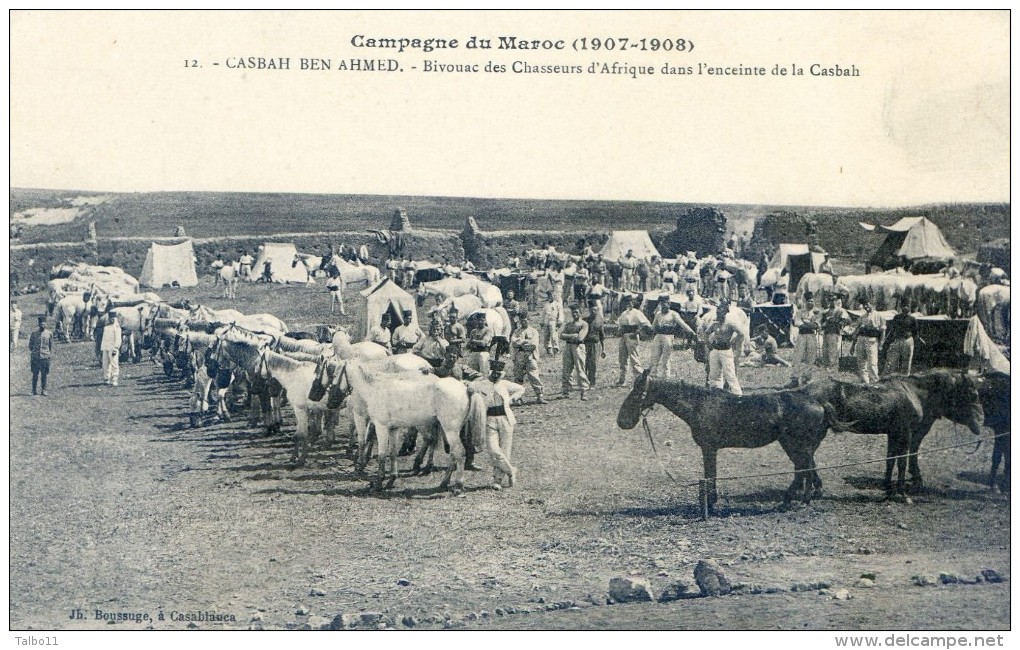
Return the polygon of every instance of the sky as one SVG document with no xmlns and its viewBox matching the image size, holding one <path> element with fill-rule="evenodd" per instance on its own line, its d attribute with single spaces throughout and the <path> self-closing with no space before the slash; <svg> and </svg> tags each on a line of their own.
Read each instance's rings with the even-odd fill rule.
<svg viewBox="0 0 1020 650">
<path fill-rule="evenodd" d="M 1009 12 L 462 12 L 12 12 L 11 16 L 11 185 L 17 187 L 118 191 L 182 190 L 433 195 L 515 198 L 597 199 L 788 205 L 894 206 L 949 202 L 1009 202 Z M 458 48 L 434 50 L 354 47 L 352 37 L 458 39 Z M 564 50 L 468 50 L 471 35 L 498 41 L 499 36 L 564 43 Z M 290 70 L 258 70 L 230 67 L 249 57 L 289 58 Z M 354 59 L 380 60 L 400 72 L 357 72 L 336 69 Z M 515 65 L 578 67 L 581 73 L 514 73 Z M 763 68 L 763 75 L 711 75 L 697 71 L 737 66 Z M 812 76 L 810 66 L 859 70 L 855 77 Z M 329 59 L 329 71 L 299 70 L 301 58 Z M 477 65 L 478 72 L 425 72 L 431 66 Z M 611 65 L 652 70 L 653 74 L 602 74 Z M 614 38 L 614 51 L 592 50 L 594 39 Z M 690 69 L 692 74 L 663 74 L 664 68 Z M 486 64 L 505 67 L 507 72 L 486 72 Z M 573 48 L 586 38 L 587 51 Z"/>
</svg>

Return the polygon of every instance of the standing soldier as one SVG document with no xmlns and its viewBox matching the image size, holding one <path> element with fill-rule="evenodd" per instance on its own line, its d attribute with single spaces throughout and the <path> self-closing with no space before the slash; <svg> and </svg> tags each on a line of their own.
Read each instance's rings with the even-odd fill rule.
<svg viewBox="0 0 1020 650">
<path fill-rule="evenodd" d="M 529 324 L 529 314 L 525 311 L 518 314 L 519 326 L 513 333 L 511 339 L 511 346 L 514 368 L 514 381 L 522 384 L 526 382 L 531 386 L 536 396 L 536 403 L 541 404 L 549 403 L 543 397 L 544 386 L 541 380 L 538 365 L 538 350 L 541 344 L 540 336 L 537 330 Z"/>
<path fill-rule="evenodd" d="M 735 326 L 725 320 L 729 310 L 729 303 L 723 302 L 716 308 L 716 319 L 706 330 L 706 343 L 709 350 L 709 370 L 708 381 L 710 386 L 721 389 L 725 387 L 733 394 L 742 395 L 742 391 L 736 373 L 733 349 L 734 342 L 740 335 Z"/>
<path fill-rule="evenodd" d="M 464 356 L 464 349 L 467 339 L 467 331 L 465 326 L 458 321 L 458 311 L 451 305 L 448 316 L 449 320 L 445 330 L 444 337 L 447 340 L 449 347 L 456 351 L 457 358 Z"/>
<path fill-rule="evenodd" d="M 550 291 L 547 295 L 547 302 L 543 308 L 543 332 L 547 354 L 552 355 L 560 351 L 558 331 L 564 320 L 563 315 L 562 303 L 556 299 L 554 292 Z"/>
<path fill-rule="evenodd" d="M 330 314 L 334 315 L 338 305 L 341 315 L 347 316 L 343 296 L 343 283 L 338 272 L 327 279 L 326 288 L 330 296 Z"/>
<path fill-rule="evenodd" d="M 547 272 L 548 278 L 552 287 L 551 291 L 561 308 L 561 315 L 560 320 L 562 323 L 562 310 L 563 294 L 565 282 L 565 275 L 559 263 L 554 262 Z"/>
<path fill-rule="evenodd" d="M 875 311 L 870 299 L 865 297 L 860 300 L 865 312 L 854 334 L 859 376 L 864 384 L 868 384 L 879 381 L 878 360 L 878 352 L 884 340 L 886 325 L 883 317 Z"/>
<path fill-rule="evenodd" d="M 384 347 L 388 350 L 391 350 L 391 343 L 392 333 L 390 328 L 391 322 L 391 317 L 389 312 L 384 312 L 381 318 L 381 323 L 371 327 L 368 333 L 367 340 L 378 344 Z"/>
<path fill-rule="evenodd" d="M 591 286 L 590 281 L 591 275 L 587 267 L 588 261 L 582 261 L 578 266 L 574 276 L 574 299 L 583 303 L 587 297 L 587 293 Z"/>
<path fill-rule="evenodd" d="M 653 319 L 652 326 L 656 333 L 652 343 L 652 351 L 650 364 L 653 377 L 669 378 L 671 373 L 671 357 L 674 334 L 683 334 L 692 338 L 696 335 L 683 320 L 678 313 L 670 310 L 669 295 L 663 294 L 658 297 L 658 310 Z"/>
<path fill-rule="evenodd" d="M 246 280 L 250 280 L 252 273 L 252 266 L 255 260 L 254 257 L 246 252 L 246 253 L 239 258 L 239 277 Z"/>
<path fill-rule="evenodd" d="M 503 480 L 507 480 L 507 487 L 514 487 L 517 480 L 517 469 L 511 463 L 511 457 L 515 419 L 511 406 L 513 401 L 523 396 L 524 390 L 523 386 L 502 379 L 504 364 L 500 361 L 494 361 L 491 365 L 489 376 L 472 382 L 468 388 L 482 398 L 486 407 L 486 441 L 493 467 L 493 489 L 500 491 L 503 487 Z"/>
<path fill-rule="evenodd" d="M 466 362 L 469 367 L 478 372 L 483 376 L 487 376 L 490 370 L 489 357 L 489 350 L 492 344 L 493 333 L 483 314 L 478 314 L 473 319 L 469 318 L 469 331 L 466 345 L 468 352 Z"/>
<path fill-rule="evenodd" d="M 622 304 L 624 310 L 617 320 L 621 337 L 619 349 L 620 378 L 616 386 L 621 387 L 626 385 L 627 371 L 629 367 L 635 380 L 643 371 L 640 356 L 640 345 L 639 330 L 643 327 L 651 330 L 652 326 L 645 315 L 635 306 L 635 300 L 629 296 L 624 296 Z"/>
<path fill-rule="evenodd" d="M 117 386 L 119 378 L 119 355 L 122 338 L 122 329 L 114 313 L 109 311 L 107 321 L 104 327 L 101 342 L 102 364 L 105 382 L 111 386 Z"/>
<path fill-rule="evenodd" d="M 587 319 L 588 327 L 588 333 L 585 340 L 586 375 L 591 389 L 594 390 L 596 385 L 598 359 L 605 358 L 604 339 L 605 334 L 604 327 L 604 315 L 600 299 L 592 295 L 587 302 L 589 307 Z"/>
<path fill-rule="evenodd" d="M 412 322 L 413 312 L 410 310 L 403 310 L 403 324 L 397 327 L 392 334 L 392 344 L 394 353 L 401 354 L 409 352 L 420 339 L 424 337 L 424 334 L 418 326 Z"/>
<path fill-rule="evenodd" d="M 812 293 L 807 293 L 804 298 L 805 304 L 803 309 L 794 308 L 795 313 L 793 323 L 798 330 L 798 335 L 794 351 L 791 377 L 789 387 L 795 387 L 810 381 L 814 366 L 818 359 L 819 353 L 817 334 L 821 327 L 822 313 L 815 305 Z"/>
<path fill-rule="evenodd" d="M 581 318 L 581 308 L 575 304 L 570 310 L 572 321 L 564 325 L 560 338 L 566 343 L 562 363 L 562 378 L 561 399 L 568 399 L 572 383 L 575 377 L 582 402 L 587 400 L 588 379 L 586 371 L 586 351 L 584 344 L 588 334 L 588 323 Z"/>
<path fill-rule="evenodd" d="M 53 334 L 47 328 L 45 316 L 38 316 L 38 329 L 31 334 L 28 346 L 31 354 L 30 362 L 32 377 L 32 394 L 37 396 L 37 385 L 41 378 L 41 392 L 43 396 L 47 395 L 47 381 L 53 349 Z"/>
<path fill-rule="evenodd" d="M 914 348 L 914 342 L 917 335 L 917 322 L 910 312 L 910 307 L 905 300 L 901 306 L 901 311 L 892 318 L 889 324 L 886 339 L 887 351 L 884 371 L 885 375 L 895 374 L 910 375 Z"/>
<path fill-rule="evenodd" d="M 22 312 L 18 307 L 16 302 L 12 301 L 10 305 L 10 353 L 17 347 L 22 321 Z"/>
<path fill-rule="evenodd" d="M 517 325 L 518 315 L 522 312 L 522 307 L 519 301 L 515 299 L 515 294 L 513 290 L 507 290 L 503 305 L 510 319 L 512 332 Z"/>
<path fill-rule="evenodd" d="M 822 355 L 823 365 L 830 370 L 838 370 L 842 341 L 842 330 L 850 321 L 849 315 L 842 306 L 842 298 L 837 295 L 833 297 L 831 307 L 822 314 L 822 324 L 823 338 Z"/>
</svg>

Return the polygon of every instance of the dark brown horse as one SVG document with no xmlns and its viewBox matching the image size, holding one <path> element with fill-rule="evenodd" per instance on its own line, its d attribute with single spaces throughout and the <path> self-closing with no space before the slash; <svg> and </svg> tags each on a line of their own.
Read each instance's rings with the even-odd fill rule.
<svg viewBox="0 0 1020 650">
<path fill-rule="evenodd" d="M 899 495 L 907 500 L 905 474 L 909 465 L 912 487 L 921 488 L 923 481 L 917 458 L 920 444 L 938 419 L 943 417 L 967 426 L 976 434 L 980 435 L 984 416 L 978 391 L 978 382 L 964 373 L 939 370 L 917 375 L 890 377 L 877 384 L 867 385 L 850 384 L 827 378 L 809 384 L 799 391 L 818 400 L 824 407 L 833 430 L 867 434 L 884 434 L 888 436 L 885 480 L 884 485 L 887 498 Z M 894 465 L 898 471 L 895 487 L 891 479 Z"/>
<path fill-rule="evenodd" d="M 795 466 L 795 476 L 785 495 L 784 503 L 789 503 L 799 491 L 805 503 L 821 493 L 822 482 L 815 469 L 814 454 L 827 432 L 826 414 L 821 404 L 807 395 L 793 391 L 774 392 L 742 396 L 672 380 L 650 379 L 647 370 L 635 380 L 634 387 L 619 409 L 617 424 L 624 429 L 630 429 L 637 425 L 642 416 L 656 404 L 661 404 L 689 425 L 695 442 L 702 450 L 705 477 L 708 481 L 708 506 L 713 507 L 716 500 L 717 453 L 722 448 L 759 448 L 778 441 Z"/>
<path fill-rule="evenodd" d="M 997 487 L 1004 492 L 1009 490 L 1010 474 L 1010 375 L 999 372 L 987 373 L 982 377 L 979 392 L 984 412 L 984 425 L 992 429 L 995 434 L 991 471 L 988 485 L 993 488 Z M 1003 474 L 1000 480 L 996 482 L 999 465 L 1004 462 Z"/>
</svg>

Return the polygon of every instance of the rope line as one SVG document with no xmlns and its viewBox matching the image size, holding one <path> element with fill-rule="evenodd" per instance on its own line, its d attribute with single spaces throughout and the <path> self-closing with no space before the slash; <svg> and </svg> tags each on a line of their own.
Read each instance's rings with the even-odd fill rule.
<svg viewBox="0 0 1020 650">
<path fill-rule="evenodd" d="M 846 468 L 886 462 L 903 458 L 909 458 L 912 454 L 908 453 L 899 455 L 850 463 L 815 467 L 813 471 L 822 471 Z M 968 442 L 919 451 L 914 455 L 931 453 L 969 446 L 989 440 L 1010 435 L 1009 432 L 975 439 Z M 787 470 L 747 475 L 715 477 L 716 482 L 787 475 L 807 470 Z M 647 418 L 643 418 L 643 425 L 651 443 L 657 460 L 668 477 L 675 482 L 680 482 L 668 470 L 657 452 Z M 700 485 L 701 480 L 692 482 L 678 484 L 682 487 L 696 487 Z"/>
</svg>

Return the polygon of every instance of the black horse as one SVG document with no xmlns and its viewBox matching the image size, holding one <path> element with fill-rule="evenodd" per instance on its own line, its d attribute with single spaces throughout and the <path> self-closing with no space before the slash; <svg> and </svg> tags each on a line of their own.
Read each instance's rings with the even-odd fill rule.
<svg viewBox="0 0 1020 650">
<path fill-rule="evenodd" d="M 906 491 L 905 471 L 909 465 L 912 487 L 922 488 L 923 480 L 916 456 L 922 441 L 937 420 L 943 417 L 967 426 L 979 436 L 984 417 L 976 380 L 965 373 L 937 370 L 924 374 L 886 378 L 878 384 L 865 385 L 851 384 L 827 378 L 811 383 L 798 390 L 818 400 L 825 407 L 832 430 L 868 434 L 883 434 L 888 435 L 886 469 L 884 485 L 887 498 L 899 495 L 909 502 Z M 894 465 L 898 472 L 895 487 L 891 480 Z"/>
<path fill-rule="evenodd" d="M 635 380 L 634 387 L 621 406 L 616 422 L 623 429 L 633 429 L 644 414 L 656 404 L 661 404 L 688 424 L 695 442 L 702 450 L 705 477 L 708 481 L 708 504 L 711 509 L 716 501 L 717 452 L 724 448 L 758 448 L 777 441 L 794 464 L 795 477 L 785 494 L 784 503 L 789 503 L 799 491 L 805 503 L 821 493 L 822 483 L 815 469 L 814 454 L 827 432 L 826 412 L 820 403 L 806 394 L 788 391 L 739 396 L 717 389 L 711 389 L 676 381 L 649 378 L 649 370 Z"/>
<path fill-rule="evenodd" d="M 991 470 L 988 485 L 993 488 L 997 487 L 1004 492 L 1010 490 L 1010 376 L 1001 372 L 994 372 L 983 375 L 979 390 L 985 418 L 984 425 L 992 429 L 995 435 Z M 1000 465 L 1004 461 L 1003 476 L 996 483 L 996 475 Z"/>
</svg>

